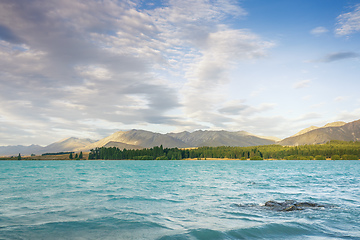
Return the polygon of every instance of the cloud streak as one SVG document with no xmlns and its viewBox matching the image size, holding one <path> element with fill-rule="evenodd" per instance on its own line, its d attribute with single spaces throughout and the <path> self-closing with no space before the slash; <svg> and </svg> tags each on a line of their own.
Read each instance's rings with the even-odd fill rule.
<svg viewBox="0 0 360 240">
<path fill-rule="evenodd" d="M 322 58 L 317 60 L 311 61 L 309 62 L 319 62 L 328 63 L 343 60 L 348 59 L 359 58 L 360 56 L 357 52 L 334 52 L 336 53 L 331 53 L 326 55 Z"/>
<path fill-rule="evenodd" d="M 356 32 L 360 31 L 360 4 L 356 4 L 352 12 L 345 13 L 338 16 L 337 18 L 338 22 L 337 23 L 337 27 L 335 30 L 335 34 L 339 35 L 340 36 L 344 36 L 352 34 Z"/>
<path fill-rule="evenodd" d="M 324 34 L 330 31 L 324 27 L 320 26 L 318 27 L 317 27 L 311 30 L 310 33 L 316 36 L 319 36 Z"/>
</svg>

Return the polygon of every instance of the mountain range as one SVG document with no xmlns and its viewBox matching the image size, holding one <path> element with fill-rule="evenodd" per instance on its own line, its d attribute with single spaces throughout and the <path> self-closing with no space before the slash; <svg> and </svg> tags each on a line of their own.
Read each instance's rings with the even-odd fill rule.
<svg viewBox="0 0 360 240">
<path fill-rule="evenodd" d="M 10 146 L 0 146 L 0 156 L 8 156 L 17 155 L 20 153 L 23 155 L 28 155 L 35 154 L 37 155 L 45 153 L 49 153 L 64 152 L 73 151 L 78 148 L 84 147 L 94 142 L 95 142 L 95 140 L 87 139 L 81 139 L 73 137 L 68 138 L 64 139 L 51 144 L 44 147 L 38 145 L 22 146 L 24 145 Z"/>
<path fill-rule="evenodd" d="M 84 147 L 76 149 L 78 151 L 87 151 L 93 148 L 105 146 L 109 147 L 112 146 L 123 146 L 126 148 L 151 148 L 151 147 L 163 145 L 164 148 L 172 148 L 176 147 L 181 148 L 185 148 L 207 146 L 250 146 L 274 144 L 276 141 L 272 139 L 268 139 L 265 137 L 259 137 L 243 131 L 236 132 L 220 131 L 203 131 L 201 130 L 190 133 L 191 132 L 170 133 L 164 134 L 141 130 L 131 130 L 129 131 L 119 131 L 101 140 Z"/>
<path fill-rule="evenodd" d="M 141 130 L 119 131 L 98 141 L 90 139 L 83 139 L 72 137 L 61 140 L 44 147 L 37 145 L 24 146 L 20 145 L 16 146 L 0 146 L 0 156 L 14 156 L 20 153 L 24 155 L 73 151 L 77 152 L 82 151 L 86 152 L 97 147 L 114 147 L 132 149 L 151 148 L 151 147 L 163 145 L 164 148 L 171 148 L 175 147 L 182 148 L 186 148 L 206 146 L 214 147 L 219 146 L 238 146 L 242 147 L 251 146 L 277 144 L 285 146 L 294 146 L 308 144 L 322 144 L 332 140 L 355 141 L 360 141 L 360 120 L 348 123 L 340 122 L 329 123 L 322 127 L 318 127 L 312 126 L 303 130 L 292 136 L 281 140 L 274 137 L 269 137 L 259 136 L 243 131 L 232 132 L 226 131 L 206 131 L 200 130 L 193 132 L 168 133 L 164 134 Z"/>
<path fill-rule="evenodd" d="M 286 146 L 293 146 L 315 144 L 323 144 L 331 140 L 352 141 L 360 141 L 360 119 L 349 123 L 339 122 L 328 124 L 323 127 L 317 128 L 311 129 L 313 130 L 304 131 L 300 134 L 296 134 L 290 137 L 281 140 L 278 144 Z"/>
</svg>

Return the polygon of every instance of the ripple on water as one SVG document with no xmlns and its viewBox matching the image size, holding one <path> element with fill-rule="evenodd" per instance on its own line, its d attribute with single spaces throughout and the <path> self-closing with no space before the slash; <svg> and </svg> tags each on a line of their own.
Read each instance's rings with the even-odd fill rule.
<svg viewBox="0 0 360 240">
<path fill-rule="evenodd" d="M 0 204 L 0 239 L 180 239 L 360 239 L 360 194 L 358 190 L 360 182 L 360 162 L 332 162 L 298 161 L 264 161 L 252 162 L 230 161 L 95 161 L 71 162 L 39 161 L 29 162 L 16 161 L 12 162 L 0 162 Z M 332 204 L 338 207 L 288 212 L 281 212 L 263 209 L 264 202 L 271 200 L 282 202 L 288 199 L 304 202 L 308 201 L 323 204 Z"/>
<path fill-rule="evenodd" d="M 2 232 L 2 236 L 8 239 L 154 239 L 165 231 L 169 231 L 168 228 L 157 223 L 148 221 L 143 221 L 139 222 L 133 221 L 129 221 L 109 217 L 105 218 L 88 219 L 73 221 L 66 221 L 50 222 L 37 225 L 28 226 L 14 227 L 9 231 Z M 127 228 L 127 232 L 123 230 Z"/>
</svg>

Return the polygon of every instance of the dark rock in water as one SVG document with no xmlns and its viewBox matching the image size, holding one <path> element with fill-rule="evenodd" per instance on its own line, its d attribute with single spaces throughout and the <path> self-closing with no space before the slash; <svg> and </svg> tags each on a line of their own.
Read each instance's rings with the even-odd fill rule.
<svg viewBox="0 0 360 240">
<path fill-rule="evenodd" d="M 287 200 L 283 202 L 271 201 L 267 201 L 264 205 L 250 204 L 236 204 L 233 206 L 242 207 L 249 207 L 254 208 L 252 207 L 259 208 L 265 208 L 276 211 L 285 211 L 283 212 L 302 210 L 312 208 L 319 208 L 336 207 L 332 205 L 323 205 L 315 203 L 309 202 L 299 202 L 292 200 Z"/>
<path fill-rule="evenodd" d="M 287 200 L 283 202 L 269 201 L 265 203 L 265 206 L 277 211 L 288 211 L 303 210 L 306 208 L 313 208 L 324 207 L 326 206 L 310 202 L 298 202 L 291 200 Z"/>
</svg>

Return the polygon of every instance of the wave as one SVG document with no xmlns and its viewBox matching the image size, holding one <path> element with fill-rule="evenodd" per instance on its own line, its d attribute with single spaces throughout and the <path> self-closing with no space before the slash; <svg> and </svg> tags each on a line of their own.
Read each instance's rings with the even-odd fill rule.
<svg viewBox="0 0 360 240">
<path fill-rule="evenodd" d="M 5 229 L 0 227 L 0 233 L 1 239 L 45 239 L 49 240 L 54 239 L 127 239 L 154 239 L 159 236 L 151 236 L 149 233 L 148 237 L 144 238 L 148 232 L 155 232 L 159 235 L 162 231 L 171 230 L 168 228 L 158 223 L 149 221 L 136 221 L 126 220 L 110 217 L 104 217 L 106 218 L 82 219 L 84 220 L 72 221 L 50 222 L 34 225 L 26 226 L 20 225 Z"/>
<path fill-rule="evenodd" d="M 160 240 L 185 240 L 189 239 L 200 240 L 217 240 L 252 239 L 275 239 L 279 240 L 283 239 L 285 240 L 292 239 L 296 240 L 299 239 L 320 239 L 324 240 L 329 239 L 360 239 L 359 237 L 350 236 L 346 233 L 340 233 L 328 232 L 321 227 L 311 224 L 306 224 L 294 222 L 288 222 L 283 224 L 273 223 L 246 228 L 236 229 L 228 231 L 221 231 L 209 229 L 192 229 L 185 233 L 163 236 L 157 239 Z"/>
</svg>

